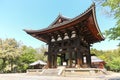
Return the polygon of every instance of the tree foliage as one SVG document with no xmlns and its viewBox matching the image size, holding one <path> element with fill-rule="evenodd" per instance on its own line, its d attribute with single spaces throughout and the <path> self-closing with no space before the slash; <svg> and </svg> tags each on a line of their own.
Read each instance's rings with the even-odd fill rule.
<svg viewBox="0 0 120 80">
<path fill-rule="evenodd" d="M 17 70 L 20 72 L 25 72 L 26 70 L 27 69 L 28 69 L 30 63 L 34 62 L 35 61 L 36 61 L 35 55 L 36 53 L 35 49 L 31 48 L 33 47 L 28 47 L 24 46 L 22 48 L 22 53 L 18 60 Z"/>
<path fill-rule="evenodd" d="M 10 38 L 9 39 L 5 39 L 5 40 L 0 39 L 0 72 L 24 72 L 29 68 L 29 64 L 37 60 L 41 60 L 45 61 L 48 59 L 46 58 L 48 57 L 44 56 L 44 52 L 46 52 L 47 48 L 44 46 L 41 47 L 37 49 L 31 48 L 33 47 L 29 47 L 22 45 L 20 45 L 22 44 L 18 42 L 14 39 Z"/>
<path fill-rule="evenodd" d="M 111 14 L 115 17 L 113 18 L 117 20 L 115 21 L 117 21 L 115 26 L 112 27 L 114 28 L 110 28 L 110 29 L 105 31 L 105 33 L 106 37 L 107 37 L 111 40 L 120 40 L 120 0 L 95 0 L 93 1 L 99 2 L 104 8 L 108 7 L 107 8 L 109 7 L 110 9 L 109 14 Z"/>
<path fill-rule="evenodd" d="M 36 56 L 37 60 L 41 60 L 46 62 L 47 60 L 47 56 L 44 55 L 44 54 L 47 50 L 48 49 L 44 46 L 40 46 L 42 47 L 36 49 L 37 53 Z"/>
<path fill-rule="evenodd" d="M 118 49 L 112 50 L 104 51 L 93 49 L 91 49 L 91 53 L 95 54 L 97 56 L 102 59 L 106 62 L 106 65 L 105 65 L 108 70 L 116 71 L 120 71 L 120 46 Z"/>
<path fill-rule="evenodd" d="M 110 70 L 115 71 L 120 71 L 120 57 L 113 57 L 111 62 L 110 60 L 108 61 L 106 66 L 110 68 Z"/>
<path fill-rule="evenodd" d="M 36 50 L 30 47 L 22 46 L 21 45 L 21 44 L 14 39 L 10 38 L 9 39 L 5 39 L 5 40 L 0 39 L 0 72 L 13 72 L 17 71 L 21 72 L 25 71 L 28 67 L 28 65 L 36 60 L 35 54 L 36 52 Z"/>
<path fill-rule="evenodd" d="M 20 56 L 20 49 L 18 44 L 16 40 L 14 39 L 6 39 L 4 40 L 0 39 L 0 58 L 2 61 L 1 66 L 1 70 L 3 70 L 3 73 L 6 67 L 6 65 L 9 65 L 10 67 L 11 72 L 13 68 L 13 65 L 17 64 L 15 63 L 17 58 Z"/>
</svg>

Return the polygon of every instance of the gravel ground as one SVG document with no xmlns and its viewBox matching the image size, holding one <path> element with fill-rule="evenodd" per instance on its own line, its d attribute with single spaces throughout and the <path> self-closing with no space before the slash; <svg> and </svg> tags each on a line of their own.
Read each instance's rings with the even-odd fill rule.
<svg viewBox="0 0 120 80">
<path fill-rule="evenodd" d="M 120 73 L 112 73 L 108 75 L 94 76 L 95 77 L 91 76 L 86 76 L 82 77 L 84 76 L 76 77 L 72 77 L 68 76 L 70 77 L 55 76 L 45 76 L 33 75 L 29 75 L 25 73 L 12 73 L 14 74 L 10 73 L 12 74 L 0 74 L 0 80 L 120 80 Z"/>
</svg>

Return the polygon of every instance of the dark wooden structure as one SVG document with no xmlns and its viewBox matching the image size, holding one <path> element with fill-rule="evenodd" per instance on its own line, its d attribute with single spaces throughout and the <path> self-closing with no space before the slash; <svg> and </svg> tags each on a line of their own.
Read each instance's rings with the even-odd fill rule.
<svg viewBox="0 0 120 80">
<path fill-rule="evenodd" d="M 57 57 L 59 57 L 61 61 L 61 65 L 67 65 L 65 66 L 72 68 L 70 67 L 75 67 L 76 65 L 80 67 L 82 67 L 84 65 L 84 61 L 83 56 L 87 57 L 86 58 L 87 67 L 91 67 L 91 59 L 90 48 L 91 44 L 104 40 L 104 38 L 101 33 L 96 20 L 95 9 L 95 4 L 93 4 L 83 13 L 74 18 L 70 19 L 71 18 L 67 18 L 61 15 L 58 16 L 53 23 L 46 28 L 41 30 L 25 30 L 27 33 L 36 38 L 48 44 L 48 52 L 44 53 L 47 55 L 48 55 L 48 63 L 47 63 L 49 68 L 56 68 L 57 66 Z"/>
</svg>

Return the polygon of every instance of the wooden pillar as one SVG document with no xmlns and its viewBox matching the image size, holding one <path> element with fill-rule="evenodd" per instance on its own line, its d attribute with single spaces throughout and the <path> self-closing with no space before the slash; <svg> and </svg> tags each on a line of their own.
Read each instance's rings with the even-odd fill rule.
<svg viewBox="0 0 120 80">
<path fill-rule="evenodd" d="M 68 64 L 71 69 L 72 67 L 72 51 L 70 47 L 68 50 L 69 59 L 68 62 L 69 60 Z"/>
<path fill-rule="evenodd" d="M 77 53 L 75 49 L 75 66 L 77 63 Z"/>
<path fill-rule="evenodd" d="M 79 49 L 77 52 L 77 63 L 80 68 L 82 65 L 82 52 L 81 54 Z"/>
<path fill-rule="evenodd" d="M 86 55 L 86 59 L 88 67 L 91 67 L 91 57 L 90 50 L 90 46 L 88 49 L 88 53 Z"/>
<path fill-rule="evenodd" d="M 61 65 L 63 65 L 63 59 L 61 55 L 60 57 L 61 61 Z"/>
<path fill-rule="evenodd" d="M 54 68 L 58 67 L 57 66 L 57 55 L 55 53 L 54 58 Z"/>
<path fill-rule="evenodd" d="M 48 57 L 47 62 L 48 68 L 51 68 L 52 61 L 51 58 L 52 57 L 50 53 L 48 53 Z"/>
<path fill-rule="evenodd" d="M 52 52 L 51 57 L 51 68 L 54 68 L 54 56 Z"/>
<path fill-rule="evenodd" d="M 84 55 L 82 53 L 82 66 L 84 63 Z"/>
<path fill-rule="evenodd" d="M 72 53 L 71 51 L 69 55 L 71 56 L 69 56 L 70 64 L 70 68 L 72 68 Z"/>
<path fill-rule="evenodd" d="M 47 62 L 48 68 L 51 68 L 52 66 L 52 61 L 51 48 L 51 41 L 48 45 L 48 53 Z"/>
<path fill-rule="evenodd" d="M 79 55 L 79 51 L 77 49 L 77 64 L 80 68 L 80 62 Z"/>
<path fill-rule="evenodd" d="M 76 35 L 77 33 L 77 38 L 76 42 L 77 48 L 76 46 L 77 50 L 76 49 L 77 53 L 77 65 L 80 67 L 82 67 L 83 63 L 83 54 L 81 50 L 82 50 L 81 43 L 81 39 L 79 30 L 78 32 L 76 28 L 76 33 L 77 31 Z"/>
<path fill-rule="evenodd" d="M 89 57 L 91 57 L 88 53 L 86 56 L 86 60 L 88 67 L 91 67 L 91 58 Z"/>
</svg>

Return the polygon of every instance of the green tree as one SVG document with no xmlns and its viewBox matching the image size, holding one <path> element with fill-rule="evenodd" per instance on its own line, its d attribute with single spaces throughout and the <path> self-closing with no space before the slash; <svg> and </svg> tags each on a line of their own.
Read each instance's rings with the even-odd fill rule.
<svg viewBox="0 0 120 80">
<path fill-rule="evenodd" d="M 20 56 L 20 52 L 19 48 L 20 50 L 18 42 L 14 39 L 8 39 L 2 40 L 1 38 L 0 43 L 0 55 L 1 53 L 0 57 L 2 60 L 2 65 L 1 69 L 3 70 L 7 67 L 6 66 L 10 65 L 10 72 L 11 70 L 12 72 L 14 67 L 12 66 L 17 65 L 15 63 L 17 58 Z"/>
<path fill-rule="evenodd" d="M 105 31 L 105 33 L 106 37 L 107 37 L 111 40 L 120 40 L 120 0 L 93 0 L 100 3 L 101 3 L 101 4 L 105 9 L 107 6 L 107 10 L 109 7 L 110 9 L 109 13 L 113 15 L 115 17 L 113 18 L 117 20 L 115 21 L 117 21 L 115 26 L 113 28 L 109 28 L 111 29 Z"/>
<path fill-rule="evenodd" d="M 104 60 L 106 64 L 105 67 L 109 70 L 116 71 L 120 71 L 120 46 L 119 48 L 114 50 L 100 51 L 102 50 L 91 49 L 91 52 L 95 54 L 97 55 L 95 56 L 97 56 L 103 60 Z"/>
<path fill-rule="evenodd" d="M 105 53 L 104 52 L 104 51 L 91 48 L 90 52 L 91 50 L 91 54 L 96 54 L 94 55 L 99 56 Z"/>
<path fill-rule="evenodd" d="M 112 61 L 109 60 L 107 64 L 108 67 L 109 65 L 110 70 L 116 71 L 120 71 L 120 57 L 113 57 Z"/>
<path fill-rule="evenodd" d="M 1 68 L 1 70 L 0 68 L 1 72 L 3 72 L 5 67 L 6 67 L 6 62 L 5 64 L 6 60 L 6 55 L 5 54 L 6 52 L 4 48 L 4 42 L 1 38 L 0 41 L 0 53 L 1 65 L 0 64 Z"/>
<path fill-rule="evenodd" d="M 47 56 L 44 55 L 44 54 L 47 50 L 48 49 L 44 46 L 40 46 L 42 47 L 36 49 L 37 53 L 36 55 L 36 59 L 39 60 L 47 61 Z"/>
<path fill-rule="evenodd" d="M 31 63 L 35 61 L 36 61 L 35 54 L 36 54 L 36 50 L 31 47 L 23 46 L 22 49 L 22 53 L 18 60 L 18 63 L 17 68 L 19 72 L 25 72 L 26 70 L 27 69 L 28 69 L 30 63 Z"/>
</svg>

